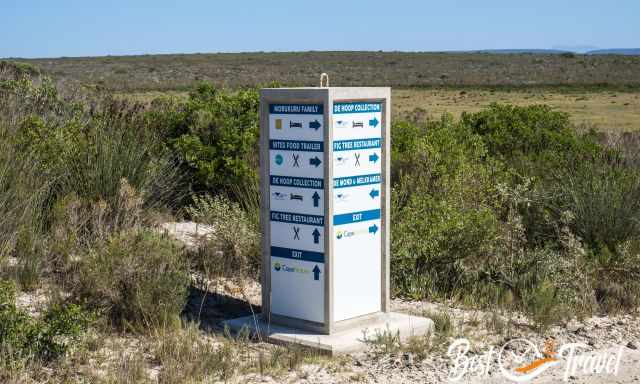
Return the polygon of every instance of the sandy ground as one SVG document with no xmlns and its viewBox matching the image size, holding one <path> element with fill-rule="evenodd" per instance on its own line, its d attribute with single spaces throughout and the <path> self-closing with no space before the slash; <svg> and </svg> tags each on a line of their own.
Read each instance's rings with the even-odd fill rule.
<svg viewBox="0 0 640 384">
<path fill-rule="evenodd" d="M 586 355 L 605 354 L 611 356 L 617 355 L 621 350 L 622 352 L 620 363 L 617 367 L 617 372 L 612 368 L 613 373 L 601 372 L 603 373 L 592 373 L 579 368 L 575 371 L 567 370 L 567 360 L 562 360 L 562 364 L 551 368 L 545 371 L 529 382 L 538 384 L 548 384 L 561 382 L 580 383 L 598 384 L 613 383 L 635 383 L 640 382 L 640 351 L 630 349 L 622 345 L 604 349 L 598 349 Z M 463 383 L 512 383 L 514 382 L 503 377 L 499 377 L 500 373 L 495 373 L 490 377 L 481 379 L 477 378 L 461 381 Z"/>
<path fill-rule="evenodd" d="M 640 318 L 635 314 L 624 314 L 613 316 L 596 316 L 587 319 L 575 320 L 540 331 L 522 314 L 492 312 L 461 308 L 451 303 L 437 303 L 397 300 L 392 301 L 392 310 L 418 315 L 446 313 L 451 321 L 451 331 L 432 343 L 424 358 L 419 358 L 420 352 L 406 346 L 390 353 L 382 353 L 373 345 L 364 352 L 342 357 L 339 370 L 323 364 L 308 364 L 277 379 L 252 375 L 238 377 L 236 382 L 243 383 L 365 383 L 438 383 L 457 382 L 450 379 L 462 372 L 458 383 L 511 383 L 522 378 L 515 368 L 530 365 L 545 352 L 557 359 L 550 368 L 542 366 L 538 375 L 527 383 L 555 383 L 562 382 L 600 384 L 609 383 L 640 383 Z M 198 309 L 199 321 L 213 330 L 218 329 L 222 320 L 248 314 L 250 310 L 259 312 L 261 286 L 255 281 L 240 282 L 216 282 L 213 294 L 192 293 L 189 305 Z M 164 226 L 164 230 L 192 247 L 195 239 L 207 235 L 212 228 L 199 226 L 194 223 L 171 223 Z M 470 348 L 463 356 L 450 351 L 451 345 L 461 339 L 468 340 Z M 568 353 L 558 354 L 562 347 L 579 343 L 572 358 Z M 503 370 L 512 375 L 510 379 L 503 374 Z M 496 317 L 502 326 L 496 327 Z M 585 360 L 584 355 L 593 357 Z M 486 353 L 494 348 L 492 354 Z"/>
</svg>

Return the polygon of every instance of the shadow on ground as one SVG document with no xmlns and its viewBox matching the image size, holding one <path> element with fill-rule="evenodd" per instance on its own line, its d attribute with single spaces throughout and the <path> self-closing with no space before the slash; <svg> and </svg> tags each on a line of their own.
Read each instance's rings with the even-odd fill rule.
<svg viewBox="0 0 640 384">
<path fill-rule="evenodd" d="M 247 301 L 233 297 L 223 293 L 213 292 L 206 291 L 195 287 L 191 287 L 189 293 L 186 305 L 183 311 L 183 316 L 190 321 L 194 321 L 199 322 L 201 329 L 212 332 L 219 332 L 224 330 L 222 321 L 254 314 L 258 314 L 262 311 L 260 306 L 252 305 Z"/>
</svg>

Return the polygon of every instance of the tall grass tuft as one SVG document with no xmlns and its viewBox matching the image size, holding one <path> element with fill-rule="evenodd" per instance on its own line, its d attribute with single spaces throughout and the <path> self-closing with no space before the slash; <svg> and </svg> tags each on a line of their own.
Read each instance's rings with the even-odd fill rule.
<svg viewBox="0 0 640 384">
<path fill-rule="evenodd" d="M 558 181 L 556 185 L 555 194 L 560 197 L 553 206 L 555 212 L 561 212 L 570 211 L 575 217 L 572 226 L 575 233 L 593 249 L 597 251 L 606 249 L 615 256 L 620 256 L 619 247 L 627 241 L 640 239 L 640 170 L 627 168 L 621 165 L 617 159 L 603 156 L 587 162 L 577 162 L 570 168 L 558 172 Z"/>
<path fill-rule="evenodd" d="M 255 211 L 245 211 L 240 204 L 229 199 L 222 195 L 212 196 L 205 195 L 194 197 L 194 204 L 187 208 L 187 213 L 196 221 L 212 226 L 212 232 L 200 242 L 199 247 L 194 256 L 197 265 L 208 278 L 214 278 L 222 276 L 236 278 L 252 277 L 257 279 L 260 263 L 260 235 L 255 216 Z M 248 204 L 252 204 L 249 200 Z"/>
<path fill-rule="evenodd" d="M 77 284 L 71 288 L 74 296 L 112 319 L 113 323 L 120 328 L 141 332 L 151 329 L 180 326 L 179 316 L 185 306 L 190 279 L 188 271 L 188 265 L 180 247 L 171 240 L 149 230 L 132 230 L 112 235 L 104 244 L 92 250 L 78 266 Z"/>
</svg>

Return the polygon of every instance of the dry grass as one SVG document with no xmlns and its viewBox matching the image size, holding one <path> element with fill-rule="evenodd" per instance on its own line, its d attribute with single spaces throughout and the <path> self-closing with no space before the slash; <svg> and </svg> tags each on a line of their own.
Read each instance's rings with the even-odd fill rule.
<svg viewBox="0 0 640 384">
<path fill-rule="evenodd" d="M 451 113 L 457 119 L 464 112 L 476 112 L 495 102 L 523 106 L 537 104 L 547 104 L 560 111 L 569 113 L 573 122 L 578 126 L 585 127 L 593 127 L 599 130 L 610 132 L 640 131 L 640 91 L 617 91 L 583 90 L 567 91 L 559 89 L 492 90 L 488 89 L 462 89 L 446 88 L 444 89 L 398 89 L 393 91 L 393 102 L 394 112 L 396 116 L 412 111 L 416 108 L 423 108 L 430 117 L 440 117 L 444 112 Z"/>
</svg>

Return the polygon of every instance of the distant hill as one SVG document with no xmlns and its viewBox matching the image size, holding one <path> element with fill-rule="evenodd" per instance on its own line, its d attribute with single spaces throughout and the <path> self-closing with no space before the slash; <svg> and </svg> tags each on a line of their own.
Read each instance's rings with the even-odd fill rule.
<svg viewBox="0 0 640 384">
<path fill-rule="evenodd" d="M 607 49 L 593 50 L 586 53 L 586 54 L 591 55 L 640 55 L 640 48 L 624 48 L 620 49 Z"/>
<path fill-rule="evenodd" d="M 565 54 L 570 53 L 592 55 L 640 55 L 640 48 L 618 48 L 614 49 L 599 49 L 583 51 L 568 49 L 503 49 L 485 50 L 469 51 L 472 53 L 501 54 Z"/>
<path fill-rule="evenodd" d="M 550 49 L 494 49 L 492 50 L 485 50 L 471 51 L 474 53 L 502 54 L 560 54 L 570 52 L 566 50 Z"/>
</svg>

